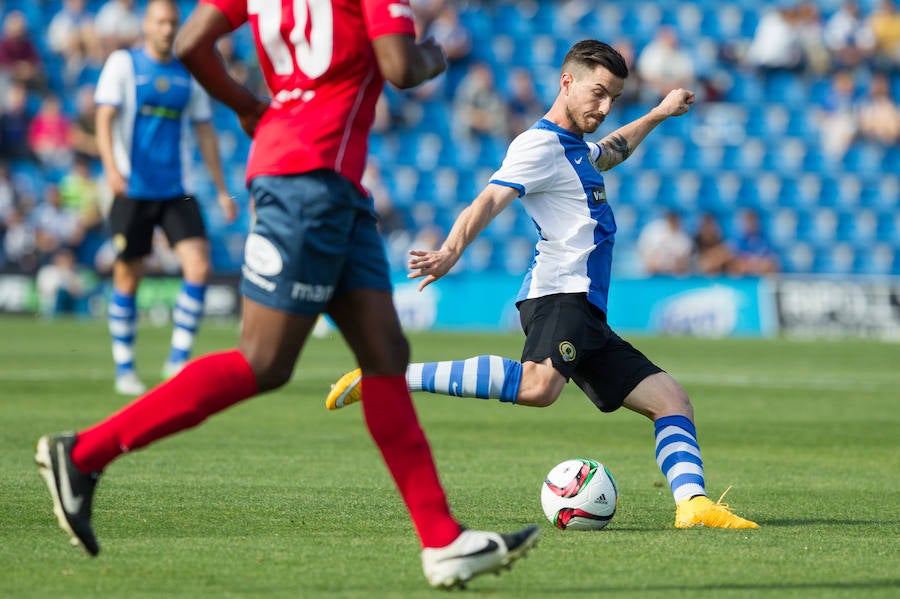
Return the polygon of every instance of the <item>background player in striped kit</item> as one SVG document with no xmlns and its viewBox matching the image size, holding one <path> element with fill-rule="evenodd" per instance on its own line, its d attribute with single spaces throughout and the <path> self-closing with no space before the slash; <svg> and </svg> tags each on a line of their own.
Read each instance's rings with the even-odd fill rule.
<svg viewBox="0 0 900 599">
<path fill-rule="evenodd" d="M 624 161 L 653 128 L 668 118 L 686 114 L 694 100 L 693 92 L 674 89 L 651 111 L 594 143 L 583 140 L 584 134 L 596 131 L 621 93 L 629 70 L 619 52 L 601 41 L 587 40 L 574 44 L 563 61 L 558 98 L 545 116 L 512 142 L 501 167 L 474 201 L 460 214 L 439 250 L 411 251 L 410 278 L 422 278 L 420 290 L 448 273 L 466 248 L 497 214 L 518 198 L 535 223 L 538 235 L 534 259 L 516 299 L 526 339 L 521 361 L 495 356 L 478 356 L 467 360 L 412 364 L 406 371 L 410 390 L 468 397 L 491 398 L 527 406 L 546 407 L 555 401 L 571 378 L 601 411 L 613 411 L 624 405 L 654 422 L 657 461 L 669 483 L 676 505 L 675 527 L 757 528 L 757 524 L 733 514 L 726 505 L 707 498 L 701 457 L 693 420 L 693 408 L 683 387 L 612 330 L 607 323 L 606 312 L 616 226 L 601 173 Z M 326 399 L 326 407 L 333 409 L 358 400 L 358 371 L 342 376 Z"/>
<path fill-rule="evenodd" d="M 137 325 L 136 295 L 144 273 L 144 258 L 151 253 L 154 228 L 161 227 L 180 262 L 183 281 L 173 314 L 174 324 L 170 354 L 162 370 L 166 379 L 180 370 L 188 359 L 203 312 L 204 297 L 211 268 L 206 229 L 197 200 L 187 192 L 185 180 L 191 164 L 190 128 L 194 131 L 202 157 L 216 187 L 218 202 L 228 222 L 236 218 L 236 206 L 225 185 L 215 132 L 211 124 L 212 108 L 208 95 L 173 56 L 173 45 L 179 22 L 178 4 L 170 0 L 149 0 L 143 22 L 144 42 L 139 48 L 113 51 L 104 65 L 95 91 L 97 143 L 107 181 L 115 196 L 108 216 L 117 257 L 113 269 L 113 288 L 108 315 L 116 373 L 115 389 L 121 394 L 138 395 L 146 390 L 137 373 L 135 362 L 135 341 Z"/>
</svg>

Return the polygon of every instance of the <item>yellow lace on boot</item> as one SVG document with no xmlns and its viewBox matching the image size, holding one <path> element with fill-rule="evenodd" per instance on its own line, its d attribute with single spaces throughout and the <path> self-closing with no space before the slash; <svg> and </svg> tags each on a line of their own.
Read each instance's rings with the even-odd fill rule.
<svg viewBox="0 0 900 599">
<path fill-rule="evenodd" d="M 330 410 L 336 410 L 361 400 L 361 370 L 357 369 L 342 376 L 332 387 L 326 399 L 325 404 L 326 408 Z"/>
<path fill-rule="evenodd" d="M 759 528 L 759 524 L 740 517 L 732 513 L 732 508 L 727 504 L 721 502 L 730 487 L 720 496 L 718 501 L 714 503 L 706 496 L 697 496 L 677 502 L 676 507 L 675 528 L 690 528 L 696 526 L 703 526 L 713 528 L 725 528 L 742 529 Z"/>
</svg>

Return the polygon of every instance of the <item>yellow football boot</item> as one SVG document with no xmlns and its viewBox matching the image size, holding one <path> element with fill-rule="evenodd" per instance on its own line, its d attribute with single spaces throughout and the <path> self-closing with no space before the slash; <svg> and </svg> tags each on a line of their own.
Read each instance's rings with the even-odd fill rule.
<svg viewBox="0 0 900 599">
<path fill-rule="evenodd" d="M 718 501 L 714 503 L 706 496 L 697 496 L 677 502 L 676 507 L 675 528 L 688 528 L 699 526 L 714 528 L 752 529 L 760 527 L 756 523 L 733 514 L 729 505 L 721 502 L 725 494 L 724 492 Z"/>
<path fill-rule="evenodd" d="M 355 369 L 341 377 L 332 387 L 326 399 L 325 404 L 326 408 L 330 410 L 336 410 L 348 405 L 358 402 L 361 398 L 361 369 Z"/>
</svg>

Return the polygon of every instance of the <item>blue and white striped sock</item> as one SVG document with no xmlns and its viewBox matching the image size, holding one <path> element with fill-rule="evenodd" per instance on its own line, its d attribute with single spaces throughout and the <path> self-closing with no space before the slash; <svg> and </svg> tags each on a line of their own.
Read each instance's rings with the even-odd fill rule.
<svg viewBox="0 0 900 599">
<path fill-rule="evenodd" d="M 656 459 L 661 470 L 668 480 L 673 496 L 676 502 L 698 495 L 706 495 L 702 461 L 694 424 L 686 416 L 677 415 L 662 417 L 655 421 Z"/>
<path fill-rule="evenodd" d="M 108 307 L 108 324 L 112 342 L 112 353 L 117 377 L 135 369 L 135 345 L 137 320 L 136 299 L 134 295 L 126 295 L 114 289 Z"/>
<path fill-rule="evenodd" d="M 203 313 L 205 293 L 208 286 L 189 283 L 185 281 L 177 298 L 173 313 L 173 319 L 174 325 L 172 337 L 170 354 L 168 360 L 172 364 L 181 364 L 188 360 L 200 322 Z"/>
<path fill-rule="evenodd" d="M 463 360 L 410 364 L 407 370 L 407 383 L 411 391 L 424 391 L 460 397 L 472 397 L 484 399 L 498 399 L 502 402 L 516 403 L 522 375 L 522 366 L 520 362 L 498 356 L 484 355 Z"/>
</svg>

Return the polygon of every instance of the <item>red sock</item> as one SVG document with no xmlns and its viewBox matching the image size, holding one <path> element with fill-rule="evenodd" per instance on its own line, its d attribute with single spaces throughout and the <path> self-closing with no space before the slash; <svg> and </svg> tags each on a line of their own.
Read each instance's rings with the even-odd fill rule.
<svg viewBox="0 0 900 599">
<path fill-rule="evenodd" d="M 172 379 L 160 385 L 105 420 L 79 433 L 72 454 L 73 463 L 84 472 L 98 472 L 122 453 L 136 449 L 177 432 L 197 425 L 209 416 L 257 393 L 256 378 L 250 366 L 238 349 L 202 357 L 190 362 Z"/>
<path fill-rule="evenodd" d="M 362 377 L 362 399 L 364 417 L 371 435 L 378 446 L 406 505 L 423 547 L 443 547 L 454 541 L 460 534 L 460 525 L 452 516 L 434 464 L 429 444 L 419 424 L 405 378 L 401 376 Z"/>
</svg>

